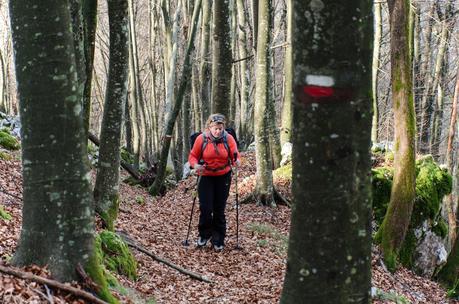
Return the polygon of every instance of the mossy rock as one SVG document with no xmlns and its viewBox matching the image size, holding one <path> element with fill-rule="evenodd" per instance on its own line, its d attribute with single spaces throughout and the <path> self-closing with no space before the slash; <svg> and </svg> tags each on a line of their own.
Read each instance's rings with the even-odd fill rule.
<svg viewBox="0 0 459 304">
<path fill-rule="evenodd" d="M 412 221 L 414 226 L 418 226 L 426 219 L 435 219 L 440 209 L 443 197 L 452 191 L 452 177 L 446 169 L 442 168 L 433 160 L 432 156 L 428 155 L 420 159 L 416 162 L 417 171 L 416 184 L 416 198 L 413 213 L 413 217 Z"/>
<path fill-rule="evenodd" d="M 373 212 L 378 226 L 382 223 L 390 200 L 393 176 L 393 168 L 389 167 L 379 167 L 371 170 L 372 176 Z"/>
<path fill-rule="evenodd" d="M 285 165 L 281 167 L 280 167 L 273 171 L 273 177 L 276 178 L 284 178 L 288 180 L 292 180 L 292 163 L 290 162 Z"/>
<path fill-rule="evenodd" d="M 421 158 L 416 161 L 416 195 L 410 225 L 407 232 L 404 243 L 399 253 L 399 259 L 402 264 L 409 268 L 413 265 L 414 252 L 418 242 L 413 230 L 417 228 L 425 221 L 432 223 L 432 231 L 436 234 L 442 237 L 446 236 L 448 231 L 448 227 L 446 223 L 439 215 L 441 204 L 443 197 L 451 192 L 452 188 L 452 177 L 447 170 L 441 167 L 433 160 L 432 156 L 428 155 Z M 378 226 L 382 223 L 389 203 L 393 177 L 393 168 L 387 167 L 380 167 L 372 169 L 373 213 Z"/>
<path fill-rule="evenodd" d="M 116 233 L 109 231 L 103 231 L 98 235 L 100 236 L 104 263 L 109 270 L 118 272 L 119 273 L 125 275 L 130 279 L 135 280 L 137 276 L 137 263 L 134 257 L 130 251 L 127 245 Z"/>
<path fill-rule="evenodd" d="M 18 140 L 7 131 L 5 130 L 7 129 L 2 129 L 0 132 L 0 146 L 8 150 L 12 150 L 12 151 L 21 149 L 20 148 L 20 145 Z"/>
</svg>

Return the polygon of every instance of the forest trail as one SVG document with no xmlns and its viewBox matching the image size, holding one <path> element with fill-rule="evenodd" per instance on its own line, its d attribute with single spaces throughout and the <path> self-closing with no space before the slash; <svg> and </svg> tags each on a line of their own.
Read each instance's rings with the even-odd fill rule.
<svg viewBox="0 0 459 304">
<path fill-rule="evenodd" d="M 196 205 L 193 216 L 189 247 L 181 245 L 185 239 L 192 205 L 192 194 L 196 181 L 196 177 L 189 177 L 161 198 L 153 199 L 145 189 L 121 183 L 121 211 L 115 228 L 126 233 L 151 252 L 185 269 L 199 273 L 211 280 L 212 284 L 196 280 L 156 261 L 136 250 L 132 250 L 138 262 L 138 279 L 134 283 L 121 276 L 117 276 L 123 285 L 137 291 L 137 300 L 129 300 L 123 295 L 123 303 L 145 303 L 144 299 L 155 298 L 158 303 L 278 303 L 282 287 L 285 269 L 287 243 L 290 220 L 290 209 L 284 206 L 273 208 L 257 206 L 253 204 L 241 204 L 239 216 L 239 240 L 242 250 L 236 250 L 236 215 L 234 185 L 233 181 L 226 212 L 228 229 L 225 249 L 221 252 L 216 252 L 209 246 L 202 249 L 195 248 L 199 212 Z M 445 297 L 445 292 L 436 283 L 416 276 L 402 268 L 393 275 L 389 274 L 381 264 L 378 251 L 373 249 L 373 280 L 372 285 L 387 291 L 392 290 L 414 303 L 448 303 Z M 14 218 L 10 221 L 1 220 L 0 231 L 0 255 L 3 260 L 12 254 L 19 236 L 21 215 L 20 207 L 21 187 L 20 161 L 0 161 L 0 186 L 7 194 L 0 192 L 0 203 Z M 36 299 L 37 303 L 47 303 L 45 287 L 31 283 L 0 273 L 0 299 L 7 294 L 15 298 L 18 303 L 30 303 L 31 299 Z M 253 155 L 247 154 L 243 156 L 238 180 L 239 196 L 240 200 L 252 190 L 253 186 L 254 160 Z M 53 298 L 55 303 L 71 303 L 67 294 L 54 293 Z M 287 185 L 277 182 L 281 192 L 285 193 Z M 379 300 L 372 303 L 388 303 Z M 35 273 L 44 272 L 34 269 Z"/>
</svg>

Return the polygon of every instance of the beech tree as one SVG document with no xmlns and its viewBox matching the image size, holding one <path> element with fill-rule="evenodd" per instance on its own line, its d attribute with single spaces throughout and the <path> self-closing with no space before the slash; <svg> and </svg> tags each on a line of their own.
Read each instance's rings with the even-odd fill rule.
<svg viewBox="0 0 459 304">
<path fill-rule="evenodd" d="M 94 194 L 96 210 L 109 230 L 113 230 L 114 221 L 118 213 L 119 201 L 119 182 L 120 150 L 121 132 L 125 103 L 127 96 L 127 87 L 129 58 L 128 41 L 128 2 L 125 0 L 112 0 L 108 2 L 108 8 L 110 32 L 110 48 L 109 71 L 102 124 L 101 129 L 99 155 L 97 175 L 95 185 Z"/>
<path fill-rule="evenodd" d="M 280 303 L 291 303 L 369 303 L 371 280 L 370 267 L 371 247 L 371 204 L 369 171 L 370 167 L 371 108 L 371 76 L 372 6 L 370 2 L 361 0 L 324 2 L 293 0 L 294 17 L 293 38 L 294 66 L 294 88 L 292 141 L 293 145 L 292 161 L 293 173 L 292 188 L 293 200 L 286 275 Z"/>
<path fill-rule="evenodd" d="M 412 60 L 410 46 L 411 31 L 408 20 L 410 8 L 407 0 L 388 0 L 390 20 L 391 76 L 394 119 L 394 174 L 389 206 L 376 238 L 380 241 L 386 264 L 390 270 L 395 271 L 397 257 L 409 225 L 415 197 L 415 136 L 416 132 L 414 104 L 412 86 Z"/>
<path fill-rule="evenodd" d="M 74 41 L 72 35 L 72 20 L 68 1 L 47 0 L 49 1 L 10 1 L 10 14 L 15 54 L 15 61 L 22 127 L 23 205 L 23 220 L 19 245 L 13 260 L 16 265 L 47 265 L 54 278 L 63 281 L 78 280 L 77 265 L 83 266 L 99 284 L 104 285 L 103 279 L 94 250 L 94 216 L 92 198 L 90 187 L 90 176 L 87 158 L 85 130 L 83 120 L 83 88 L 77 76 Z M 111 300 L 111 296 L 107 295 L 104 299 Z"/>
</svg>

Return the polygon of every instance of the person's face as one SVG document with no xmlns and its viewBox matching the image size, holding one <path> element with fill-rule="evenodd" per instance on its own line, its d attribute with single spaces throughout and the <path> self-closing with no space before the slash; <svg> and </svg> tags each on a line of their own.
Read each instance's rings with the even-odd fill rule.
<svg viewBox="0 0 459 304">
<path fill-rule="evenodd" d="M 210 131 L 213 137 L 218 138 L 221 136 L 224 130 L 224 125 L 221 123 L 213 123 L 209 128 Z"/>
</svg>

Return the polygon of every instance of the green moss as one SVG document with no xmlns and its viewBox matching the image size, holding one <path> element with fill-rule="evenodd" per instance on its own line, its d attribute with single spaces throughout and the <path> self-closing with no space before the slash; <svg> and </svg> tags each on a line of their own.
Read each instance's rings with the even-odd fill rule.
<svg viewBox="0 0 459 304">
<path fill-rule="evenodd" d="M 372 177 L 373 201 L 373 210 L 376 222 L 379 226 L 381 224 L 384 218 L 390 199 L 392 183 L 393 175 L 393 168 L 387 167 L 379 167 L 371 170 Z"/>
<path fill-rule="evenodd" d="M 446 221 L 441 217 L 439 217 L 439 220 L 432 226 L 432 230 L 436 235 L 442 237 L 440 238 L 444 238 L 447 236 L 449 228 L 447 227 L 449 227 Z"/>
<path fill-rule="evenodd" d="M 12 217 L 9 213 L 5 211 L 1 205 L 0 206 L 0 218 L 4 220 L 7 220 L 8 221 L 12 219 Z"/>
<path fill-rule="evenodd" d="M 413 218 L 412 222 L 415 227 L 422 223 L 426 219 L 435 219 L 440 209 L 441 202 L 444 196 L 452 191 L 452 176 L 448 173 L 446 169 L 442 169 L 437 165 L 430 154 L 417 161 L 416 165 L 419 169 L 416 180 L 416 199 L 413 214 Z"/>
<path fill-rule="evenodd" d="M 121 148 L 120 155 L 121 153 L 121 159 L 125 162 L 131 164 L 135 163 L 134 162 L 134 155 L 133 155 L 124 148 Z"/>
<path fill-rule="evenodd" d="M 2 160 L 6 160 L 8 161 L 13 159 L 13 157 L 11 155 L 4 151 L 0 151 L 0 159 Z"/>
<path fill-rule="evenodd" d="M 18 150 L 20 147 L 20 145 L 18 141 L 15 137 L 11 135 L 3 129 L 4 130 L 0 131 L 0 146 L 4 147 L 5 149 L 12 150 Z"/>
<path fill-rule="evenodd" d="M 393 253 L 389 253 L 389 257 L 384 258 L 389 269 L 396 266 L 396 256 L 398 255 L 401 263 L 407 267 L 413 266 L 413 256 L 417 241 L 413 231 L 422 224 L 426 220 L 434 224 L 431 229 L 439 236 L 444 237 L 447 235 L 448 229 L 447 223 L 439 217 L 439 213 L 442 200 L 444 196 L 451 192 L 452 186 L 452 178 L 446 169 L 441 168 L 433 159 L 432 156 L 425 156 L 416 162 L 416 195 L 410 224 L 403 244 L 398 254 Z M 375 219 L 378 225 L 382 223 L 387 210 L 390 199 L 393 175 L 393 169 L 388 167 L 379 167 L 372 170 L 373 206 L 373 211 Z M 388 252 L 389 244 L 382 244 L 382 237 L 380 229 L 374 239 L 376 243 L 381 243 L 381 246 L 388 246 L 384 252 Z"/>
<path fill-rule="evenodd" d="M 292 179 L 292 163 L 290 162 L 284 166 L 280 167 L 273 171 L 273 177 L 276 178 L 278 177 L 283 178 L 290 180 Z"/>
<path fill-rule="evenodd" d="M 102 231 L 100 234 L 101 243 L 103 252 L 104 263 L 109 270 L 116 271 L 120 273 L 125 275 L 131 279 L 136 279 L 137 275 L 137 263 L 125 242 L 117 235 L 110 231 Z"/>
<path fill-rule="evenodd" d="M 106 226 L 107 230 L 114 231 L 114 225 L 115 221 L 117 218 L 119 210 L 119 194 L 117 194 L 110 198 L 111 201 L 109 209 L 105 211 L 102 211 L 98 210 L 98 213 L 101 218 Z"/>
<path fill-rule="evenodd" d="M 135 200 L 137 204 L 141 205 L 145 204 L 145 200 L 143 196 L 137 195 L 139 196 L 136 196 Z"/>
<path fill-rule="evenodd" d="M 103 265 L 103 253 L 101 247 L 101 240 L 99 236 L 96 236 L 94 242 L 94 251 L 85 269 L 88 274 L 92 279 L 99 287 L 100 289 L 96 291 L 99 297 L 109 303 L 114 304 L 118 304 L 119 302 L 110 292 L 108 287 L 107 276 L 108 272 Z"/>
<path fill-rule="evenodd" d="M 401 264 L 410 269 L 413 267 L 414 261 L 413 262 L 414 256 L 414 252 L 416 248 L 417 244 L 417 240 L 412 227 L 409 227 L 402 247 L 400 250 L 399 255 L 399 259 L 401 263 Z"/>
</svg>

